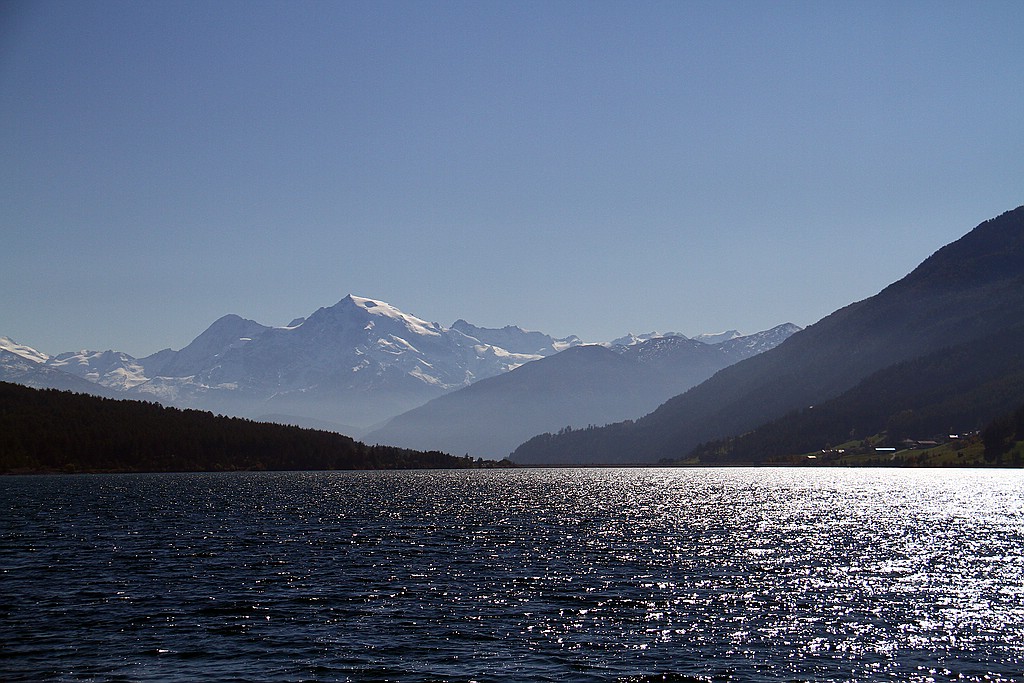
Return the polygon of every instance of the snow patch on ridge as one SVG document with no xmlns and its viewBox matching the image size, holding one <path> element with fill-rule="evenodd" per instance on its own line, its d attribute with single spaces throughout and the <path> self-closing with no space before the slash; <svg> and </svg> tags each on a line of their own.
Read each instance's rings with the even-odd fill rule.
<svg viewBox="0 0 1024 683">
<path fill-rule="evenodd" d="M 702 333 L 692 338 L 703 343 L 714 345 L 744 336 L 743 334 L 736 330 L 727 330 L 729 331 L 714 333 Z"/>
<path fill-rule="evenodd" d="M 75 352 L 69 352 L 51 357 L 45 362 L 47 366 L 72 374 L 105 387 L 124 390 L 133 388 L 142 384 L 149 380 L 143 367 L 136 359 L 127 354 L 119 352 L 82 350 Z"/>
<path fill-rule="evenodd" d="M 28 346 L 21 344 L 6 336 L 0 337 L 0 349 L 9 351 L 27 360 L 37 363 L 44 363 L 49 359 L 48 355 Z"/>
<path fill-rule="evenodd" d="M 631 346 L 643 342 L 655 339 L 670 338 L 678 338 L 687 339 L 686 335 L 676 332 L 659 332 L 653 331 L 645 334 L 636 335 L 631 332 L 624 336 L 603 344 L 605 346 Z"/>
</svg>

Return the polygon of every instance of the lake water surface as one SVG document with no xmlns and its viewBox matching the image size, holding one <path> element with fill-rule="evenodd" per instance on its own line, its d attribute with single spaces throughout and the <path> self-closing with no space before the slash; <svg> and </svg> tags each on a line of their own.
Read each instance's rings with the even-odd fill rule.
<svg viewBox="0 0 1024 683">
<path fill-rule="evenodd" d="M 774 681 L 778 680 L 935 681 L 1024 680 L 1024 471 L 765 469 L 597 469 L 47 476 L 0 478 L 0 681 L 128 681 Z"/>
</svg>

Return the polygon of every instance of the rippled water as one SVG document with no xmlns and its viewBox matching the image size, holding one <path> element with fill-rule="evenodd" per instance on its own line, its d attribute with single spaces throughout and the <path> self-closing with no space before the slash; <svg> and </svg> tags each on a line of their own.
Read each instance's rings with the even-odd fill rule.
<svg viewBox="0 0 1024 683">
<path fill-rule="evenodd" d="M 0 478 L 0 680 L 498 681 L 1021 680 L 1024 662 L 1024 473 L 1018 471 L 932 471 L 767 469 L 568 469 L 562 470 L 202 474 L 18 477 Z"/>
</svg>

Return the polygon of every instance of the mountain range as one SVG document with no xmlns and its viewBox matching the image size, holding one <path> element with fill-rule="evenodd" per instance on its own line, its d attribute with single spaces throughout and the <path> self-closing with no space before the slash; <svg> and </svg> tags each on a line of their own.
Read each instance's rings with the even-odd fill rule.
<svg viewBox="0 0 1024 683">
<path fill-rule="evenodd" d="M 453 327 L 448 329 L 407 314 L 383 302 L 349 295 L 331 307 L 323 308 L 284 327 L 271 327 L 230 314 L 220 318 L 182 350 L 165 349 L 140 360 L 116 351 L 77 351 L 50 357 L 6 339 L 0 346 L 2 379 L 35 386 L 72 389 L 100 395 L 153 400 L 169 405 L 196 408 L 231 415 L 356 431 L 409 409 L 439 395 L 579 343 L 575 338 L 561 340 L 511 327 L 500 330 L 473 329 L 479 333 L 500 336 L 518 351 L 512 351 L 480 340 Z"/>
<path fill-rule="evenodd" d="M 516 449 L 511 458 L 517 463 L 647 463 L 663 461 L 757 462 L 786 449 L 798 449 L 826 439 L 843 439 L 887 429 L 973 429 L 1024 402 L 1024 342 L 1024 206 L 982 223 L 956 241 L 939 250 L 906 276 L 872 297 L 844 307 L 794 335 L 775 348 L 725 368 L 706 381 L 666 402 L 639 420 L 536 436 Z"/>
<path fill-rule="evenodd" d="M 415 317 L 381 301 L 349 295 L 337 303 L 278 328 L 234 315 L 223 316 L 181 350 L 166 349 L 140 359 L 118 351 L 78 351 L 49 356 L 5 337 L 0 338 L 0 379 L 39 388 L 60 388 L 107 397 L 131 398 L 249 418 L 337 431 L 360 437 L 371 427 L 444 395 L 584 344 L 575 335 L 561 339 L 511 326 L 498 329 L 479 327 L 460 319 L 449 328 Z M 627 336 L 630 346 L 620 344 L 587 353 L 607 353 L 620 360 L 652 354 L 656 344 L 687 344 L 695 349 L 688 358 L 678 357 L 683 366 L 664 372 L 695 379 L 743 354 L 723 345 L 719 350 L 676 333 Z M 556 417 L 556 424 L 587 424 L 643 414 L 646 402 L 638 412 L 572 412 Z M 659 384 L 683 389 L 697 380 L 661 380 Z M 538 428 L 512 444 L 502 443 L 505 454 Z M 719 335 L 707 335 L 708 341 L 720 341 Z M 662 359 L 660 367 L 667 368 L 670 361 Z"/>
</svg>

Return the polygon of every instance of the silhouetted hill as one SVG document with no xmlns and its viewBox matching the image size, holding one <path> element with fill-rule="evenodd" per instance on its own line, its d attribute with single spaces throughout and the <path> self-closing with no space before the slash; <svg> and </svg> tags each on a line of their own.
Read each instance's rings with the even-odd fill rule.
<svg viewBox="0 0 1024 683">
<path fill-rule="evenodd" d="M 0 381 L 0 472 L 97 471 L 208 471 L 257 469 L 280 470 L 370 469 L 474 466 L 473 461 L 437 452 L 426 453 L 391 447 L 368 446 L 338 434 L 213 415 L 205 412 L 163 407 L 152 403 L 108 399 L 49 389 L 39 390 Z"/>
<path fill-rule="evenodd" d="M 633 423 L 621 423 L 604 428 L 537 437 L 517 448 L 512 458 L 519 463 L 609 463 L 654 462 L 685 457 L 697 444 L 743 433 L 786 414 L 837 397 L 880 370 L 948 348 L 963 345 L 1024 324 L 1024 206 L 983 223 L 962 238 L 939 250 L 910 274 L 869 299 L 849 305 L 789 338 L 777 348 L 726 368 L 702 384 L 670 400 L 649 415 Z"/>
</svg>

